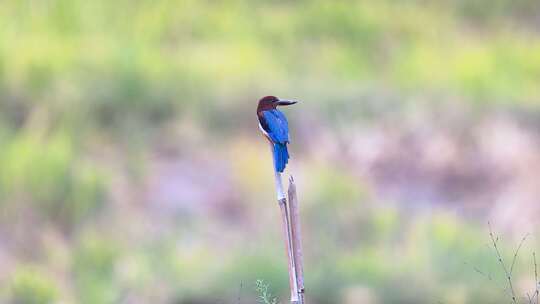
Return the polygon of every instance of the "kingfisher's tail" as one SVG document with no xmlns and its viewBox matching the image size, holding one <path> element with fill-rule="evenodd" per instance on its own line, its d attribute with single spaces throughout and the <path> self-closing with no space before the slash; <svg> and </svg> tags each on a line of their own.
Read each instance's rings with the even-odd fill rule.
<svg viewBox="0 0 540 304">
<path fill-rule="evenodd" d="M 275 169 L 278 172 L 283 172 L 285 168 L 287 163 L 288 163 L 289 155 L 286 144 L 274 143 L 273 154 L 274 159 Z"/>
</svg>

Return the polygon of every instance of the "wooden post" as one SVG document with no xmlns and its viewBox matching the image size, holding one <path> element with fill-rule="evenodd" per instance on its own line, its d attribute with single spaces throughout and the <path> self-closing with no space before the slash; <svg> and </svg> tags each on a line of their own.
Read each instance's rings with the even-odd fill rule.
<svg viewBox="0 0 540 304">
<path fill-rule="evenodd" d="M 282 224 L 285 242 L 285 245 L 288 262 L 289 283 L 290 287 L 291 299 L 291 304 L 299 304 L 298 289 L 297 281 L 295 264 L 294 260 L 293 247 L 292 236 L 290 227 L 289 214 L 287 206 L 287 202 L 285 198 L 278 201 L 280 206 L 282 218 Z"/>
<path fill-rule="evenodd" d="M 287 199 L 283 190 L 281 174 L 274 169 L 277 198 L 281 213 L 282 221 L 282 226 L 288 263 L 289 282 L 291 295 L 291 304 L 305 304 L 304 293 L 303 256 L 302 251 L 300 222 L 298 202 L 294 180 L 291 175 L 289 180 L 288 197 L 289 202 L 287 205 Z M 269 140 L 271 152 L 273 153 L 273 145 Z"/>
<path fill-rule="evenodd" d="M 291 226 L 289 214 L 289 210 L 287 204 L 287 200 L 284 193 L 282 184 L 281 173 L 275 170 L 275 159 L 274 162 L 275 184 L 276 188 L 277 200 L 281 210 L 282 226 L 284 236 L 285 246 L 288 263 L 289 283 L 290 287 L 291 299 L 291 304 L 299 304 L 298 289 L 295 266 L 293 250 L 293 243 L 292 239 Z M 269 139 L 271 153 L 273 153 L 273 144 Z"/>
<path fill-rule="evenodd" d="M 304 284 L 303 265 L 303 254 L 301 240 L 301 234 L 299 210 L 298 197 L 297 199 L 296 187 L 292 175 L 289 180 L 288 196 L 289 204 L 289 210 L 291 226 L 292 242 L 293 254 L 296 276 L 296 283 L 299 301 L 297 302 L 300 304 L 305 304 L 304 294 L 305 290 Z"/>
</svg>

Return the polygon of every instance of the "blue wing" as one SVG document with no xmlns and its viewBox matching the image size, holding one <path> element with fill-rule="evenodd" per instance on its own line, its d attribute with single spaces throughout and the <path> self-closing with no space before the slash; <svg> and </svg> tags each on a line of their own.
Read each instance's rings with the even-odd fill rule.
<svg viewBox="0 0 540 304">
<path fill-rule="evenodd" d="M 284 114 L 278 110 L 272 110 L 268 111 L 264 111 L 263 114 L 265 130 L 270 138 L 274 144 L 273 151 L 275 170 L 278 172 L 283 172 L 288 162 L 289 156 L 287 146 L 288 141 L 289 143 L 289 136 L 288 123 L 286 118 Z"/>
<path fill-rule="evenodd" d="M 264 111 L 263 114 L 265 122 L 266 122 L 267 132 L 273 142 L 276 143 L 284 144 L 289 142 L 289 136 L 288 123 L 286 118 L 284 114 L 278 110 L 271 110 L 269 111 Z"/>
</svg>

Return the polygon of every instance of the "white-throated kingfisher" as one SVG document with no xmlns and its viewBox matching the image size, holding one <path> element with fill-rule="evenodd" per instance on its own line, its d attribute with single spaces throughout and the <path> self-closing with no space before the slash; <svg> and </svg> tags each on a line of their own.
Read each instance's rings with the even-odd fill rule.
<svg viewBox="0 0 540 304">
<path fill-rule="evenodd" d="M 285 198 L 282 188 L 280 175 L 284 170 L 288 162 L 289 156 L 287 145 L 289 142 L 289 132 L 287 119 L 283 113 L 276 108 L 279 106 L 285 106 L 295 104 L 297 101 L 293 101 L 280 99 L 274 96 L 265 96 L 259 100 L 257 111 L 257 115 L 259 123 L 259 127 L 262 132 L 269 141 L 271 145 L 272 149 L 274 168 L 276 175 L 276 184 L 278 192 L 278 200 Z"/>
</svg>

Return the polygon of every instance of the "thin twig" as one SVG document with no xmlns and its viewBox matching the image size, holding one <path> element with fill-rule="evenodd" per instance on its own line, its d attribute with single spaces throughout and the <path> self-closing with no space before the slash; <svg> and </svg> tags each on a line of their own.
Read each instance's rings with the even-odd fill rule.
<svg viewBox="0 0 540 304">
<path fill-rule="evenodd" d="M 477 267 L 473 265 L 471 265 L 474 271 L 476 272 L 494 284 L 497 285 L 498 289 L 499 289 L 503 292 L 505 292 L 505 289 L 500 281 L 496 280 L 492 277 L 491 273 L 487 273 L 481 270 Z M 469 263 L 465 262 L 463 263 L 466 265 L 470 265 Z"/>
<path fill-rule="evenodd" d="M 490 238 L 491 238 L 492 244 L 495 250 L 498 260 L 502 267 L 505 273 L 511 295 L 512 301 L 515 304 L 517 304 L 516 296 L 515 291 L 513 287 L 512 281 L 511 274 L 508 269 L 504 262 L 501 254 L 497 245 L 498 240 L 498 236 L 496 239 L 494 236 L 491 226 L 492 225 L 488 222 Z"/>
<path fill-rule="evenodd" d="M 494 281 L 491 275 L 492 274 L 487 274 L 485 273 L 475 266 L 473 266 L 473 268 L 476 272 L 485 277 L 490 281 Z"/>
<path fill-rule="evenodd" d="M 519 244 L 514 254 L 512 262 L 510 269 L 510 275 L 512 275 L 515 263 L 517 259 L 518 253 L 519 255 L 519 250 L 520 250 L 524 242 L 527 238 L 529 235 L 529 233 L 527 233 L 522 239 Z"/>
<path fill-rule="evenodd" d="M 243 286 L 243 282 L 241 280 L 238 292 L 237 303 L 237 304 L 241 304 L 241 295 Z"/>
<path fill-rule="evenodd" d="M 531 253 L 533 254 L 534 270 L 535 278 L 535 293 L 533 297 L 533 300 L 535 296 L 536 298 L 536 304 L 540 303 L 539 302 L 539 287 L 538 276 L 537 267 L 536 256 L 535 252 Z"/>
</svg>

